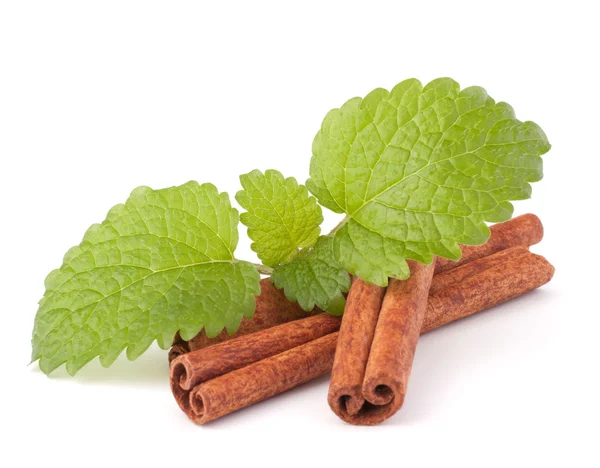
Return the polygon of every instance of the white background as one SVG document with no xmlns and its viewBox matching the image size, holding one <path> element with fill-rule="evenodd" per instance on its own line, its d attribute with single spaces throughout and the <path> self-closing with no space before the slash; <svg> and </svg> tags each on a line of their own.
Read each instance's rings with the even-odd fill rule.
<svg viewBox="0 0 600 468">
<path fill-rule="evenodd" d="M 599 129 L 598 17 L 590 2 L 458 1 L 272 3 L 252 2 L 132 2 L 120 1 L 2 1 L 0 8 L 0 159 L 2 335 L 0 342 L 2 462 L 44 466 L 326 466 L 477 466 L 538 466 L 553 462 L 566 466 L 598 466 L 599 372 L 598 231 Z M 464 86 L 483 85 L 495 99 L 511 102 L 521 120 L 535 120 L 546 132 L 554 148 L 545 157 L 545 179 L 534 186 L 533 199 L 516 204 L 516 213 L 535 212 L 547 228 L 543 242 L 532 249 L 546 256 L 558 269 L 552 283 L 522 298 L 424 336 L 419 344 L 405 406 L 396 416 L 376 428 L 353 427 L 340 422 L 326 406 L 327 377 L 203 427 L 194 426 L 177 407 L 168 389 L 166 352 L 154 348 L 133 363 L 123 357 L 107 370 L 94 361 L 71 379 L 62 368 L 46 378 L 29 360 L 31 328 L 47 272 L 61 265 L 62 254 L 79 242 L 89 224 L 102 221 L 109 207 L 123 201 L 138 184 L 160 189 L 190 180 L 209 181 L 233 195 L 238 189 L 237 175 L 255 169 L 276 168 L 303 181 L 307 178 L 312 139 L 326 112 L 350 98 L 415 76 L 425 82 L 440 76 L 451 76 Z M 243 232 L 238 257 L 253 259 Z M 337 215 L 326 213 L 326 228 L 336 224 Z"/>
</svg>

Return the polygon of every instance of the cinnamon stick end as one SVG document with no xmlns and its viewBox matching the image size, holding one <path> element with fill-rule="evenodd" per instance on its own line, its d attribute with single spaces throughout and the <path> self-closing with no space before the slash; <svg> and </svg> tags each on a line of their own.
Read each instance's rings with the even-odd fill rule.
<svg viewBox="0 0 600 468">
<path fill-rule="evenodd" d="M 398 409 L 401 407 L 404 400 L 405 391 L 401 377 L 396 379 L 390 379 L 390 376 L 383 375 L 378 378 L 367 378 L 363 384 L 362 393 L 367 400 L 375 405 L 386 405 L 391 404 Z"/>
<path fill-rule="evenodd" d="M 170 383 L 171 389 L 176 401 L 180 407 L 186 414 L 190 415 L 190 400 L 189 396 L 193 383 L 190 378 L 192 371 L 188 367 L 187 355 L 177 357 L 171 364 L 170 371 Z"/>
<path fill-rule="evenodd" d="M 539 259 L 543 266 L 542 268 L 541 280 L 543 281 L 539 286 L 546 284 L 551 281 L 554 275 L 556 270 L 554 266 L 544 257 L 540 255 L 532 254 Z"/>
<path fill-rule="evenodd" d="M 402 405 L 404 400 L 404 391 L 398 387 L 397 383 L 380 383 L 367 390 L 357 386 L 352 388 L 337 386 L 330 388 L 328 399 L 329 404 L 334 413 L 345 422 L 353 425 L 368 426 L 376 425 L 384 421 L 397 412 Z M 366 396 L 370 401 L 365 400 Z"/>
<path fill-rule="evenodd" d="M 173 344 L 173 345 L 169 351 L 168 357 L 169 361 L 169 363 L 171 363 L 178 357 L 182 355 L 186 354 L 191 351 L 187 342 L 178 342 L 180 343 Z"/>
<path fill-rule="evenodd" d="M 519 219 L 523 221 L 523 225 L 522 230 L 529 233 L 529 239 L 527 243 L 531 246 L 536 244 L 540 242 L 543 238 L 544 234 L 544 230 L 543 225 L 540 219 L 537 215 L 531 213 L 527 213 L 514 219 Z"/>
<path fill-rule="evenodd" d="M 344 385 L 332 385 L 329 390 L 328 399 L 329 405 L 336 415 L 338 415 L 341 419 L 346 420 L 347 417 L 355 416 L 362 408 L 365 402 L 364 398 L 362 396 L 360 385 L 351 386 L 351 387 Z"/>
<path fill-rule="evenodd" d="M 206 417 L 207 413 L 205 410 L 206 409 L 206 405 L 202 394 L 200 388 L 197 387 L 190 393 L 189 398 L 190 410 L 187 414 L 192 421 L 197 424 L 202 425 L 214 419 L 213 417 L 209 419 Z"/>
</svg>

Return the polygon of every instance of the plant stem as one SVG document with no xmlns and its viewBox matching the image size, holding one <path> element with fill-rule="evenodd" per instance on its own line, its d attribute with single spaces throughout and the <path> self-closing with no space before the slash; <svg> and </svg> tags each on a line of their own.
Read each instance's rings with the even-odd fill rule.
<svg viewBox="0 0 600 468">
<path fill-rule="evenodd" d="M 254 265 L 259 273 L 266 275 L 270 275 L 273 273 L 273 269 L 264 265 L 255 263 Z"/>
</svg>

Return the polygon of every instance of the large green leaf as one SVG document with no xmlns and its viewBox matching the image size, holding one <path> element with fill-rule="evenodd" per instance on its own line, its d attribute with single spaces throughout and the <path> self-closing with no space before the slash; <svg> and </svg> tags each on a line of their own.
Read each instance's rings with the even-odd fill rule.
<svg viewBox="0 0 600 468">
<path fill-rule="evenodd" d="M 490 234 L 485 221 L 504 221 L 511 217 L 513 209 L 510 201 L 528 198 L 531 193 L 530 183 L 542 179 L 542 155 L 551 148 L 544 133 L 534 122 L 519 122 L 509 104 L 496 102 L 480 87 L 461 88 L 453 79 L 440 78 L 424 86 L 416 79 L 402 81 L 390 91 L 378 88 L 363 98 L 350 99 L 340 108 L 329 112 L 314 140 L 308 188 L 325 207 L 347 215 L 344 224 L 335 232 L 333 250 L 336 258 L 348 271 L 371 283 L 386 285 L 388 277 L 403 278 L 408 274 L 405 258 L 427 263 L 436 255 L 456 259 L 460 257 L 459 243 L 475 245 L 485 242 Z"/>
<path fill-rule="evenodd" d="M 182 186 L 159 190 L 141 187 L 133 191 L 126 203 L 112 208 L 103 223 L 91 226 L 80 245 L 69 250 L 60 269 L 52 271 L 46 280 L 46 292 L 40 303 L 33 331 L 33 360 L 40 360 L 40 367 L 46 374 L 65 362 L 68 373 L 73 374 L 97 355 L 104 366 L 109 366 L 126 347 L 129 359 L 136 359 L 156 339 L 163 348 L 169 347 L 178 329 L 184 339 L 190 339 L 204 327 L 209 336 L 217 335 L 225 326 L 230 333 L 236 331 L 243 316 L 252 316 L 255 305 L 255 295 L 259 293 L 259 275 L 252 264 L 235 260 L 234 253 L 238 239 L 238 213 L 231 205 L 226 193 L 219 193 L 213 185 L 190 182 Z"/>
</svg>

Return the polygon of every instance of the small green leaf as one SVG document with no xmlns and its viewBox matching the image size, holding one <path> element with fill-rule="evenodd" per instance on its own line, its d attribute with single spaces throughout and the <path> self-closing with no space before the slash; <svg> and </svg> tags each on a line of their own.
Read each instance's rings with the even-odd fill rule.
<svg viewBox="0 0 600 468">
<path fill-rule="evenodd" d="M 346 298 L 342 295 L 335 295 L 327 305 L 322 309 L 332 315 L 339 316 L 343 315 L 346 303 Z"/>
<path fill-rule="evenodd" d="M 271 280 L 277 288 L 283 288 L 287 298 L 292 301 L 297 301 L 304 310 L 310 311 L 316 306 L 333 314 L 340 315 L 343 310 L 344 300 L 343 293 L 349 290 L 351 282 L 349 274 L 334 258 L 332 248 L 332 238 L 321 236 L 312 248 L 303 250 L 299 255 L 290 262 L 274 269 Z"/>
<path fill-rule="evenodd" d="M 156 339 L 163 348 L 169 347 L 178 329 L 183 339 L 190 339 L 204 327 L 209 336 L 217 335 L 225 326 L 230 333 L 236 331 L 243 316 L 249 317 L 254 313 L 255 295 L 259 293 L 259 274 L 251 263 L 237 261 L 233 254 L 238 241 L 238 213 L 231 205 L 226 193 L 219 193 L 213 185 L 190 182 L 181 186 L 158 190 L 142 187 L 135 189 L 125 204 L 115 206 L 109 211 L 105 222 L 89 227 L 81 244 L 68 250 L 61 268 L 50 273 L 45 282 L 46 290 L 35 319 L 32 343 L 32 360 L 40 360 L 40 369 L 47 374 L 64 363 L 71 376 L 93 358 L 99 355 L 101 364 L 108 367 L 126 347 L 129 359 L 137 359 Z"/>
<path fill-rule="evenodd" d="M 298 249 L 313 246 L 321 232 L 319 226 L 323 220 L 321 209 L 315 198 L 309 195 L 305 186 L 299 185 L 294 178 L 284 179 L 282 174 L 274 170 L 267 170 L 264 174 L 256 170 L 239 177 L 243 188 L 236 195 L 236 200 L 248 213 L 241 213 L 241 220 L 248 228 L 248 235 L 254 242 L 251 247 L 266 266 L 275 267 L 290 260 L 297 255 Z"/>
<path fill-rule="evenodd" d="M 333 251 L 336 259 L 350 272 L 369 282 L 385 286 L 388 276 L 401 279 L 407 275 L 406 257 L 429 264 L 435 255 L 455 259 L 460 257 L 459 243 L 473 245 L 484 243 L 490 235 L 485 222 L 497 222 L 510 219 L 513 209 L 510 201 L 528 198 L 531 193 L 530 183 L 542 179 L 542 155 L 551 148 L 542 129 L 533 122 L 519 122 L 509 104 L 496 102 L 480 87 L 471 87 L 463 89 L 452 79 L 440 78 L 424 86 L 414 78 L 401 82 L 390 91 L 377 88 L 363 99 L 355 98 L 327 114 L 314 140 L 308 188 L 323 205 L 338 213 L 347 214 L 345 224 L 335 232 Z"/>
</svg>

